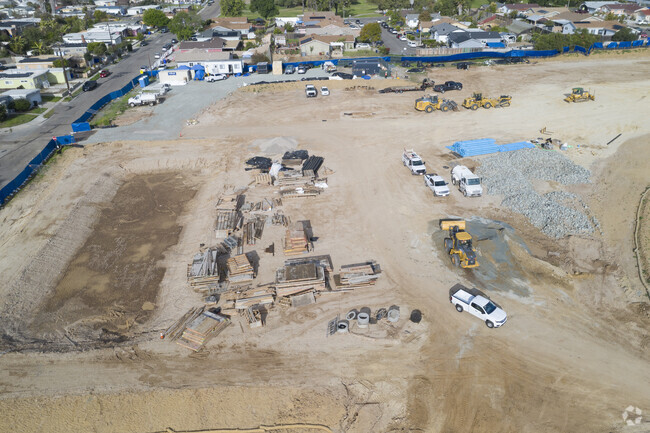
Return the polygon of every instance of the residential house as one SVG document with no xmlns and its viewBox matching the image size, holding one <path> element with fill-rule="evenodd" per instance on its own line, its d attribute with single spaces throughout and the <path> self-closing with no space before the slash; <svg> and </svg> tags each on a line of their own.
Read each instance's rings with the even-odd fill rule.
<svg viewBox="0 0 650 433">
<path fill-rule="evenodd" d="M 117 6 L 118 4 L 117 0 L 95 0 L 94 2 L 95 6 L 104 7 L 108 7 Z"/>
<path fill-rule="evenodd" d="M 489 43 L 502 43 L 501 35 L 498 32 L 492 31 L 487 32 L 478 30 L 480 31 L 465 31 L 453 32 L 448 35 L 448 41 L 451 48 L 483 48 Z"/>
<path fill-rule="evenodd" d="M 617 31 L 627 27 L 617 21 L 600 21 L 588 22 L 573 22 L 577 30 L 584 29 L 588 31 L 588 33 L 602 36 L 606 38 L 611 38 Z"/>
<path fill-rule="evenodd" d="M 586 1 L 580 6 L 580 10 L 583 10 L 589 13 L 601 12 L 603 6 L 608 5 L 617 4 L 617 1 Z"/>
<path fill-rule="evenodd" d="M 153 9 L 162 10 L 162 9 L 160 5 L 141 5 L 143 6 L 139 6 L 129 7 L 126 11 L 126 15 L 131 16 L 143 15 L 146 10 Z"/>
<path fill-rule="evenodd" d="M 24 71 L 31 70 L 41 70 L 50 68 L 54 67 L 54 61 L 58 60 L 58 57 L 48 56 L 36 56 L 32 57 L 27 57 L 17 61 L 16 64 L 16 69 Z"/>
<path fill-rule="evenodd" d="M 460 29 L 465 30 L 469 29 L 469 25 L 465 24 L 462 23 L 452 18 L 448 17 L 441 17 L 433 20 L 433 25 L 438 25 L 444 23 L 450 24 L 455 26 L 459 28 Z"/>
<path fill-rule="evenodd" d="M 223 47 L 226 47 L 226 42 L 224 39 L 218 38 L 212 38 L 206 41 L 185 41 L 181 42 L 176 51 L 182 53 L 195 50 L 201 50 L 205 52 L 218 52 L 225 51 Z"/>
<path fill-rule="evenodd" d="M 216 18 L 210 26 L 212 30 L 220 32 L 237 32 L 241 38 L 252 39 L 256 38 L 255 37 L 252 23 L 249 23 L 246 17 L 219 17 L 221 18 Z"/>
<path fill-rule="evenodd" d="M 31 71 L 8 70 L 6 71 L 0 72 L 0 89 L 15 89 L 19 88 L 32 89 L 39 89 L 50 86 L 47 75 L 47 70 Z"/>
<path fill-rule="evenodd" d="M 419 22 L 419 14 L 407 14 L 405 17 L 405 24 L 412 29 L 418 28 Z"/>
<path fill-rule="evenodd" d="M 447 44 L 449 41 L 448 37 L 450 33 L 457 32 L 465 32 L 452 24 L 442 23 L 437 25 L 432 26 L 429 31 L 432 38 L 436 40 L 437 42 Z"/>
<path fill-rule="evenodd" d="M 8 90 L 2 93 L 2 96 L 8 97 L 11 101 L 15 101 L 19 99 L 24 99 L 28 101 L 33 106 L 39 106 L 42 102 L 42 98 L 39 89 L 11 89 L 13 90 Z"/>
<path fill-rule="evenodd" d="M 137 34 L 146 32 L 146 27 L 138 16 L 137 18 L 129 17 L 116 22 L 108 22 L 98 23 L 93 26 L 92 30 L 108 31 L 115 32 L 120 32 L 123 38 L 131 36 L 137 36 Z"/>
<path fill-rule="evenodd" d="M 23 19 L 12 19 L 4 20 L 0 21 L 0 32 L 5 31 L 9 36 L 13 37 L 21 35 L 24 29 L 30 27 L 34 27 L 38 26 L 41 20 L 40 18 L 25 18 Z"/>
<path fill-rule="evenodd" d="M 497 10 L 504 14 L 509 14 L 513 12 L 517 12 L 517 14 L 522 15 L 527 11 L 531 9 L 538 9 L 541 7 L 537 4 L 530 4 L 523 3 L 519 4 L 506 4 Z"/>
<path fill-rule="evenodd" d="M 102 7 L 97 7 L 96 6 L 95 11 L 101 11 L 111 15 L 122 16 L 126 15 L 126 8 L 125 8 L 121 6 L 100 6 Z"/>
<path fill-rule="evenodd" d="M 601 8 L 601 12 L 606 14 L 611 13 L 617 16 L 628 17 L 634 17 L 635 12 L 640 8 L 638 4 L 634 3 L 627 3 L 623 4 L 609 4 L 605 5 Z"/>
<path fill-rule="evenodd" d="M 275 25 L 278 27 L 283 27 L 288 23 L 293 27 L 295 28 L 300 20 L 300 17 L 276 17 L 275 20 Z"/>
<path fill-rule="evenodd" d="M 302 56 L 324 56 L 322 55 L 330 56 L 341 55 L 346 50 L 354 48 L 354 44 L 355 38 L 351 35 L 340 35 L 336 36 L 320 35 L 309 35 L 299 40 L 300 51 Z"/>
<path fill-rule="evenodd" d="M 535 27 L 533 25 L 521 20 L 514 20 L 510 23 L 505 26 L 508 31 L 518 37 L 522 37 L 522 40 L 526 40 L 530 39 L 530 35 Z"/>
<path fill-rule="evenodd" d="M 90 29 L 84 32 L 64 34 L 62 38 L 65 43 L 69 44 L 73 44 L 97 42 L 102 42 L 111 45 L 116 45 L 122 42 L 122 33 L 119 31 L 113 31 L 111 28 L 111 32 L 94 29 Z"/>
<path fill-rule="evenodd" d="M 304 34 L 308 33 L 311 34 L 335 36 L 340 35 L 353 35 L 356 39 L 360 34 L 360 29 L 353 28 L 345 25 L 341 22 L 326 21 L 315 25 L 305 26 L 298 29 L 300 34 Z"/>
<path fill-rule="evenodd" d="M 87 43 L 70 44 L 64 43 L 62 44 L 57 44 L 52 47 L 55 56 L 65 56 L 82 57 L 87 51 Z"/>
<path fill-rule="evenodd" d="M 230 52 L 222 52 L 206 51 L 199 49 L 195 49 L 183 52 L 178 52 L 174 54 L 174 59 L 178 67 L 185 66 L 191 68 L 196 65 L 200 65 L 204 68 L 206 73 L 211 74 L 235 74 L 243 72 L 243 59 L 238 59 Z"/>
<path fill-rule="evenodd" d="M 648 8 L 644 8 L 642 9 L 638 9 L 635 13 L 635 21 L 638 23 L 646 23 L 646 24 L 650 22 L 650 9 Z"/>
</svg>

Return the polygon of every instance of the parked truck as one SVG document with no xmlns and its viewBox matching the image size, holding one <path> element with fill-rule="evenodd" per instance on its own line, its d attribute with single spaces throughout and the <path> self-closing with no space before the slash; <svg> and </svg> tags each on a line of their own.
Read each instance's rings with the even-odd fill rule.
<svg viewBox="0 0 650 433">
<path fill-rule="evenodd" d="M 422 175 L 426 174 L 426 169 L 424 161 L 417 154 L 413 149 L 404 149 L 402 159 L 404 166 L 408 167 L 413 175 Z"/>
<path fill-rule="evenodd" d="M 503 326 L 507 320 L 507 314 L 489 299 L 480 295 L 474 295 L 464 288 L 460 288 L 450 296 L 450 302 L 455 305 L 456 310 L 461 313 L 465 311 L 484 321 L 488 328 L 497 328 Z"/>
<path fill-rule="evenodd" d="M 420 85 L 402 86 L 394 86 L 379 90 L 379 93 L 401 93 L 411 91 L 423 91 L 429 88 L 434 88 L 434 81 L 427 78 L 425 78 Z"/>
<path fill-rule="evenodd" d="M 141 93 L 137 95 L 128 99 L 128 106 L 134 107 L 137 105 L 148 105 L 152 106 L 157 104 L 159 99 L 159 93 Z"/>
<path fill-rule="evenodd" d="M 449 195 L 450 191 L 447 184 L 442 177 L 436 174 L 425 174 L 424 179 L 425 185 L 431 189 L 435 196 L 443 197 Z"/>
<path fill-rule="evenodd" d="M 308 84 L 307 84 L 305 88 L 306 96 L 308 98 L 313 97 L 317 97 L 317 91 L 314 85 Z"/>
<path fill-rule="evenodd" d="M 451 172 L 452 184 L 457 185 L 459 189 L 466 197 L 471 196 L 481 196 L 483 192 L 481 184 L 481 179 L 465 166 L 461 165 L 458 165 L 453 168 Z"/>
</svg>

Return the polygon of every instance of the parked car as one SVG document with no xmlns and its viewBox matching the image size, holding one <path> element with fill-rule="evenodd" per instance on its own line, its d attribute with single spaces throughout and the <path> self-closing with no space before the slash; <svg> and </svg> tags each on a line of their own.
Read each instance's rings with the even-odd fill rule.
<svg viewBox="0 0 650 433">
<path fill-rule="evenodd" d="M 160 59 L 161 55 L 160 53 L 155 53 L 154 56 L 155 59 Z"/>
<path fill-rule="evenodd" d="M 146 46 L 149 44 L 145 41 L 142 41 L 140 44 L 140 46 Z"/>
<path fill-rule="evenodd" d="M 169 32 L 169 29 L 166 27 L 161 27 L 160 30 L 161 33 L 165 33 Z"/>
<path fill-rule="evenodd" d="M 390 33 L 395 34 L 399 33 L 398 32 L 396 29 L 392 28 L 389 29 Z"/>
<path fill-rule="evenodd" d="M 450 192 L 448 185 L 441 176 L 434 174 L 425 174 L 424 179 L 425 185 L 430 188 L 433 192 L 435 196 L 440 197 L 444 197 L 449 196 Z"/>
<path fill-rule="evenodd" d="M 434 86 L 434 88 L 433 88 L 435 92 L 444 93 L 445 91 L 454 90 L 462 90 L 463 86 L 462 87 L 462 83 L 453 81 L 448 81 L 443 84 L 439 84 Z"/>
<path fill-rule="evenodd" d="M 297 73 L 300 74 L 305 74 L 307 70 L 308 69 L 303 66 L 299 66 L 297 69 Z"/>
<path fill-rule="evenodd" d="M 461 63 L 457 63 L 457 69 L 462 70 L 467 70 L 469 69 L 470 63 L 462 62 Z"/>
<path fill-rule="evenodd" d="M 175 38 L 172 38 L 171 41 L 172 44 L 177 44 L 178 42 L 179 41 Z"/>
<path fill-rule="evenodd" d="M 100 78 L 105 78 L 109 76 L 111 74 L 110 71 L 106 70 L 101 70 L 99 74 Z"/>
<path fill-rule="evenodd" d="M 212 82 L 221 81 L 227 79 L 227 76 L 223 74 L 217 74 L 213 75 L 209 75 L 205 77 L 205 81 L 208 82 Z"/>
<path fill-rule="evenodd" d="M 330 92 L 328 88 L 324 86 L 322 87 L 321 88 L 321 92 L 322 96 L 329 96 L 330 94 Z"/>
<path fill-rule="evenodd" d="M 425 72 L 424 68 L 412 68 L 406 71 L 409 73 L 421 73 Z"/>
<path fill-rule="evenodd" d="M 88 81 L 87 81 L 83 84 L 82 89 L 84 92 L 93 90 L 98 87 L 98 83 L 96 81 L 92 80 Z"/>
<path fill-rule="evenodd" d="M 285 74 L 291 74 L 295 73 L 296 69 L 295 69 L 294 65 L 287 65 L 285 69 Z"/>
<path fill-rule="evenodd" d="M 357 49 L 370 49 L 371 47 L 372 46 L 368 43 L 357 43 L 356 46 Z"/>
<path fill-rule="evenodd" d="M 137 105 L 148 105 L 152 106 L 157 104 L 159 101 L 159 95 L 156 93 L 144 93 L 144 92 L 128 99 L 128 104 L 130 107 L 134 107 Z"/>
<path fill-rule="evenodd" d="M 415 48 L 418 46 L 417 42 L 415 41 L 408 40 L 407 43 L 408 47 Z"/>
<path fill-rule="evenodd" d="M 314 85 L 308 84 L 307 84 L 305 89 L 306 95 L 307 98 L 316 97 L 317 97 L 317 91 Z"/>
</svg>

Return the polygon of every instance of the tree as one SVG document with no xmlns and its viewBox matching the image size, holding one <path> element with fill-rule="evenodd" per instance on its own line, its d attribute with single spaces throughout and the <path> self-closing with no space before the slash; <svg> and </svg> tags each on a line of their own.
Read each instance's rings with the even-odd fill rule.
<svg viewBox="0 0 650 433">
<path fill-rule="evenodd" d="M 444 16 L 453 16 L 457 13 L 456 5 L 454 0 L 438 0 L 434 6 L 434 10 Z"/>
<path fill-rule="evenodd" d="M 169 19 L 162 10 L 154 9 L 147 9 L 144 13 L 142 19 L 144 23 L 149 26 L 157 27 L 158 28 L 166 26 L 169 22 Z"/>
<path fill-rule="evenodd" d="M 496 13 L 497 9 L 497 6 L 495 2 L 491 2 L 488 7 L 487 9 L 488 11 L 489 12 L 493 14 Z"/>
<path fill-rule="evenodd" d="M 251 0 L 250 7 L 250 11 L 259 13 L 262 18 L 266 19 L 279 13 L 277 6 L 275 4 L 274 0 Z"/>
<path fill-rule="evenodd" d="M 225 16 L 240 16 L 245 7 L 245 4 L 243 0 L 221 0 L 220 4 L 221 6 L 221 13 Z"/>
<path fill-rule="evenodd" d="M 46 54 L 49 50 L 49 46 L 48 48 L 43 41 L 35 42 L 32 46 L 33 51 L 38 55 Z"/>
<path fill-rule="evenodd" d="M 22 98 L 14 100 L 14 109 L 19 112 L 24 112 L 28 111 L 31 107 L 31 103 L 27 100 Z"/>
<path fill-rule="evenodd" d="M 294 29 L 293 25 L 289 22 L 286 22 L 284 26 L 284 30 L 288 33 L 290 33 L 294 31 Z"/>
<path fill-rule="evenodd" d="M 95 10 L 93 14 L 93 18 L 94 18 L 96 22 L 100 22 L 105 21 L 108 19 L 108 15 L 106 12 L 98 10 Z"/>
<path fill-rule="evenodd" d="M 625 27 L 617 31 L 612 37 L 612 41 L 633 41 L 637 39 L 637 36 L 632 32 L 630 28 Z"/>
<path fill-rule="evenodd" d="M 194 13 L 178 12 L 169 23 L 169 30 L 177 36 L 179 40 L 188 40 L 196 31 L 200 29 L 200 18 Z"/>
<path fill-rule="evenodd" d="M 381 27 L 379 23 L 369 23 L 364 25 L 360 32 L 359 40 L 366 42 L 376 42 L 381 40 Z"/>
<path fill-rule="evenodd" d="M 64 59 L 57 59 L 53 61 L 53 66 L 56 68 L 62 68 L 67 66 L 67 61 Z"/>
<path fill-rule="evenodd" d="M 92 42 L 87 44 L 87 51 L 92 54 L 95 55 L 99 56 L 103 55 L 107 53 L 108 49 L 105 43 L 99 42 Z"/>
<path fill-rule="evenodd" d="M 13 38 L 13 40 L 9 45 L 10 49 L 15 53 L 19 54 L 23 54 L 27 45 L 27 44 L 25 40 L 22 36 L 17 36 Z"/>
<path fill-rule="evenodd" d="M 424 10 L 419 14 L 418 19 L 420 23 L 424 22 L 431 21 L 431 15 L 428 11 Z"/>
</svg>

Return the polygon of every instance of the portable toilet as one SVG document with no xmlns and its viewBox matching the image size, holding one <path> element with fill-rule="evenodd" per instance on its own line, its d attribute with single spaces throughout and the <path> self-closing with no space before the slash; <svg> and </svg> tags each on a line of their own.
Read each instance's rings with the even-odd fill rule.
<svg viewBox="0 0 650 433">
<path fill-rule="evenodd" d="M 138 80 L 141 88 L 144 88 L 149 85 L 149 76 L 147 75 L 141 76 Z"/>
</svg>

